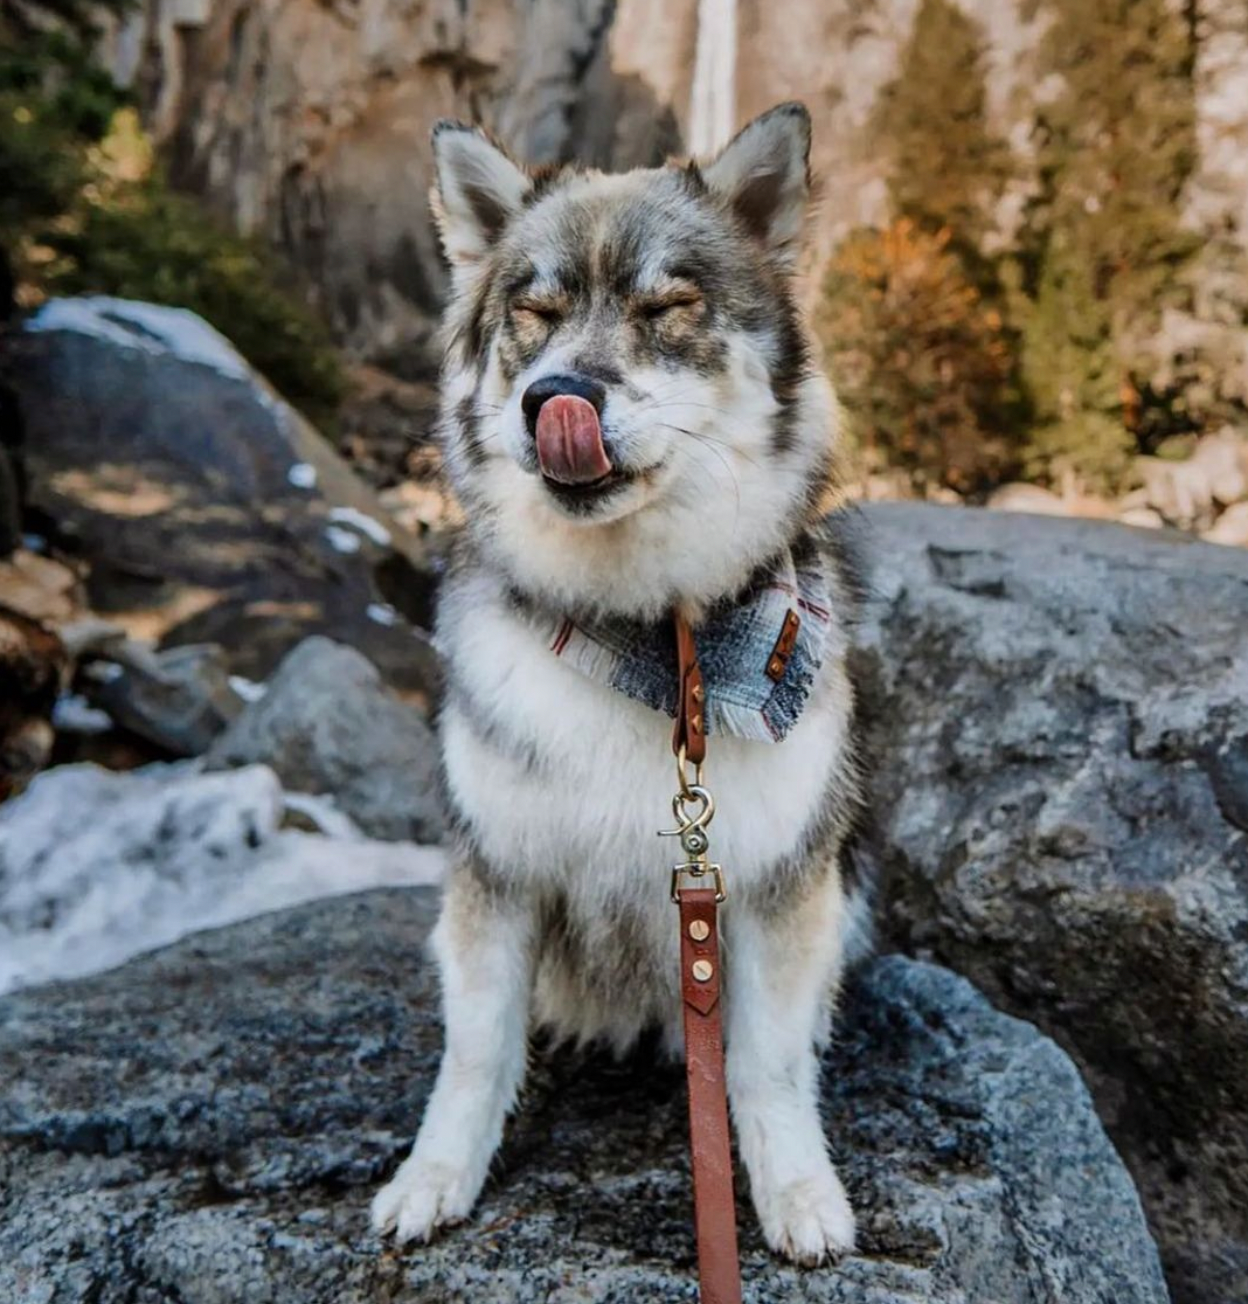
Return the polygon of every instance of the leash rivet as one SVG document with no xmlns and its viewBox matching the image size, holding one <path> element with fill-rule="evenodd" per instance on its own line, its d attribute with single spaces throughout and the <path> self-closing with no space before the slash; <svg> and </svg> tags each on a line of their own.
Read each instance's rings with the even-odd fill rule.
<svg viewBox="0 0 1248 1304">
<path fill-rule="evenodd" d="M 710 931 L 709 925 L 704 920 L 695 920 L 690 923 L 688 931 L 690 936 L 694 941 L 703 942 L 709 937 Z"/>
<path fill-rule="evenodd" d="M 714 973 L 714 968 L 710 961 L 701 959 L 694 962 L 692 966 L 692 974 L 695 979 L 700 982 L 706 982 L 710 980 Z"/>
</svg>

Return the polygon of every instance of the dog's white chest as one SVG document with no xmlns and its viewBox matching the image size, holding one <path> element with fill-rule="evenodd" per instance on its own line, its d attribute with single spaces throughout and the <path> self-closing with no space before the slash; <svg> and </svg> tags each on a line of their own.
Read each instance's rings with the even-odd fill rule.
<svg viewBox="0 0 1248 1304">
<path fill-rule="evenodd" d="M 456 602 L 443 628 L 453 652 L 454 690 L 443 717 L 443 747 L 451 792 L 487 859 L 519 877 L 585 887 L 591 880 L 610 893 L 665 893 L 668 869 L 680 850 L 674 839 L 659 839 L 658 829 L 674 827 L 671 803 L 677 784 L 669 718 L 589 678 L 559 660 L 535 631 L 499 602 Z M 766 744 L 719 736 L 710 740 L 706 781 L 716 797 L 717 813 L 710 829 L 712 854 L 740 884 L 757 880 L 798 846 L 823 802 L 845 742 L 845 705 L 836 701 L 839 663 L 820 681 L 800 721 L 782 743 Z"/>
</svg>

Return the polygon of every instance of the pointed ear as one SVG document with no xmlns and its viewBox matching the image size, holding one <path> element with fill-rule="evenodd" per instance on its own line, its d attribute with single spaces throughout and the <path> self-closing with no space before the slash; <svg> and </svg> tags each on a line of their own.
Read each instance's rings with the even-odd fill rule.
<svg viewBox="0 0 1248 1304">
<path fill-rule="evenodd" d="M 471 264 L 482 258 L 518 210 L 531 183 L 525 172 L 477 127 L 445 119 L 435 125 L 432 135 L 436 181 L 430 198 L 445 253 L 453 265 Z"/>
<path fill-rule="evenodd" d="M 809 161 L 811 126 L 809 114 L 804 105 L 790 101 L 768 111 L 746 125 L 712 162 L 703 168 L 703 177 L 710 191 L 725 200 L 740 223 L 783 263 L 790 263 L 795 256 L 810 192 Z"/>
</svg>

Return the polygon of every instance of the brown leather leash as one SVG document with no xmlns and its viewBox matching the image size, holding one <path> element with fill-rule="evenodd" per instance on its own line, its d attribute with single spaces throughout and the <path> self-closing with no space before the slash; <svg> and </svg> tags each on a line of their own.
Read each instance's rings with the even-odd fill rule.
<svg viewBox="0 0 1248 1304">
<path fill-rule="evenodd" d="M 723 1042 L 718 910 L 726 895 L 722 868 L 708 860 L 709 844 L 706 828 L 714 814 L 714 799 L 701 782 L 706 750 L 705 719 L 706 692 L 692 631 L 684 617 L 675 615 L 679 679 L 679 698 L 672 746 L 677 759 L 680 789 L 672 801 L 679 827 L 663 836 L 678 836 L 687 859 L 673 867 L 671 891 L 680 913 L 680 957 L 696 1230 L 701 1304 L 741 1304 L 741 1291 Z M 683 887 L 686 877 L 700 884 L 709 876 L 714 886 Z M 694 766 L 694 782 L 689 783 L 688 766 Z"/>
</svg>

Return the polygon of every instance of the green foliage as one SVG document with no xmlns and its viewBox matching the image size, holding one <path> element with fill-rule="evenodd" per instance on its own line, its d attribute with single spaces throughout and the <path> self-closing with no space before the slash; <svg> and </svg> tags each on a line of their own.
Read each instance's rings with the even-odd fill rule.
<svg viewBox="0 0 1248 1304">
<path fill-rule="evenodd" d="M 915 227 L 852 235 L 840 250 L 828 280 L 824 331 L 872 455 L 907 472 L 916 486 L 988 487 L 995 477 L 1023 470 L 1035 478 L 1102 491 L 1123 487 L 1137 451 L 1194 428 L 1215 408 L 1188 360 L 1160 367 L 1153 353 L 1164 308 L 1188 305 L 1185 274 L 1196 244 L 1180 225 L 1181 197 L 1197 156 L 1190 9 L 1162 0 L 1029 0 L 1024 17 L 1044 19 L 1035 80 L 1042 89 L 1033 129 L 1035 181 L 1015 250 L 990 252 L 994 212 L 1018 164 L 990 124 L 982 31 L 953 0 L 922 0 L 895 80 L 882 91 L 872 121 L 872 145 L 888 159 L 893 211 Z"/>
<path fill-rule="evenodd" d="M 1036 420 L 1027 443 L 1027 470 L 1042 479 L 1073 475 L 1079 480 L 1100 488 L 1117 487 L 1126 476 L 1135 441 L 1121 418 L 1123 402 L 1121 371 L 1114 349 L 1108 305 L 1098 298 L 1085 261 L 1075 254 L 1064 232 L 1053 233 L 1034 300 L 1027 307 L 1022 370 L 1034 407 Z"/>
<path fill-rule="evenodd" d="M 996 266 L 979 251 L 1010 169 L 1008 149 L 991 129 L 987 116 L 983 44 L 977 25 L 949 0 L 922 0 L 896 79 L 882 90 L 871 124 L 873 140 L 890 161 L 889 188 L 897 220 L 884 231 L 856 231 L 841 245 L 828 272 L 820 325 L 842 399 L 848 408 L 869 469 L 902 468 L 919 493 L 940 486 L 975 495 L 984 492 L 1017 469 L 1018 427 L 1021 413 L 1012 330 L 1004 316 L 1005 297 Z"/>
<path fill-rule="evenodd" d="M 1043 110 L 1036 125 L 1040 192 L 1029 208 L 1020 247 L 1029 306 L 1023 317 L 1024 370 L 1035 399 L 1038 423 L 1028 450 L 1031 469 L 1050 478 L 1071 474 L 1098 487 L 1115 487 L 1136 444 L 1140 394 L 1150 363 L 1142 345 L 1154 332 L 1163 309 L 1183 296 L 1180 272 L 1197 247 L 1180 225 L 1180 196 L 1196 160 L 1195 111 L 1192 81 L 1192 35 L 1184 18 L 1164 0 L 1042 0 L 1051 21 L 1039 52 L 1042 72 L 1060 77 L 1061 92 Z"/>
<path fill-rule="evenodd" d="M 291 401 L 323 426 L 331 424 L 345 387 L 340 362 L 323 322 L 300 304 L 293 291 L 275 275 L 273 254 L 258 244 L 227 232 L 194 200 L 170 191 L 154 176 L 109 189 L 99 201 L 85 200 L 75 225 L 47 237 L 57 256 L 44 277 L 47 290 L 56 293 L 102 293 L 187 308 L 211 322 Z"/>
<path fill-rule="evenodd" d="M 987 115 L 984 47 L 978 25 L 950 0 L 923 0 L 902 57 L 898 77 L 882 90 L 874 115 L 873 136 L 890 157 L 890 192 L 895 211 L 931 230 L 950 228 L 955 243 L 977 251 L 993 206 L 1011 172 L 1010 154 L 1004 142 L 990 128 Z"/>
<path fill-rule="evenodd" d="M 90 55 L 100 18 L 122 14 L 131 0 L 0 0 L 0 258 L 7 249 L 28 302 L 46 294 L 105 293 L 187 308 L 207 318 L 291 401 L 323 423 L 329 423 L 345 389 L 341 367 L 325 325 L 302 301 L 270 250 L 225 231 L 196 201 L 171 191 L 151 164 L 150 151 L 130 110 L 118 111 L 124 99 Z"/>
<path fill-rule="evenodd" d="M 105 0 L 97 5 L 70 3 L 35 3 L 31 0 L 0 0 L 0 248 L 12 248 L 38 224 L 64 212 L 86 180 L 86 148 L 103 137 L 121 98 L 106 75 L 91 63 L 90 46 L 99 17 L 122 14 L 130 0 Z"/>
<path fill-rule="evenodd" d="M 969 495 L 983 491 L 1007 476 L 1016 464 L 1011 440 L 999 433 L 1009 425 L 1001 411 L 1011 372 L 1010 342 L 999 313 L 984 301 L 950 247 L 950 229 L 931 234 L 904 217 L 882 232 L 867 229 L 854 233 L 841 246 L 829 270 L 819 328 L 828 346 L 830 366 L 868 469 L 902 467 L 919 493 L 939 484 Z"/>
</svg>

